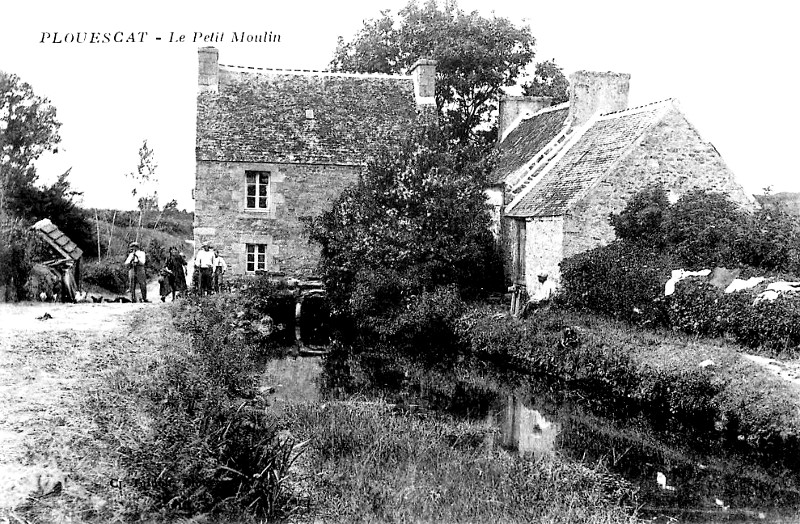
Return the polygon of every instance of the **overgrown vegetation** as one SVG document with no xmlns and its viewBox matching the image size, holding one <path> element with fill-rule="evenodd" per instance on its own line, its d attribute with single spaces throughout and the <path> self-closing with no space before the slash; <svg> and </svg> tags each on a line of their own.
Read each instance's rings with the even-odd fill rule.
<svg viewBox="0 0 800 524">
<path fill-rule="evenodd" d="M 144 370 L 110 377 L 110 382 L 132 397 L 127 401 L 141 406 L 146 417 L 124 421 L 140 428 L 121 441 L 122 463 L 128 473 L 127 480 L 148 503 L 143 507 L 127 508 L 146 517 L 170 520 L 178 517 L 209 513 L 224 514 L 231 518 L 278 517 L 290 508 L 286 484 L 290 468 L 302 452 L 303 445 L 287 431 L 279 416 L 268 409 L 268 403 L 258 390 L 258 374 L 262 360 L 281 354 L 278 343 L 281 330 L 266 320 L 282 306 L 282 287 L 263 278 L 241 293 L 188 298 L 172 306 L 173 324 L 185 336 L 176 343 L 175 337 L 165 339 L 156 359 Z"/>
<path fill-rule="evenodd" d="M 460 295 L 475 298 L 498 285 L 500 264 L 496 259 L 483 190 L 488 164 L 471 162 L 462 148 L 450 142 L 434 128 L 427 128 L 399 144 L 388 146 L 375 154 L 357 184 L 344 192 L 335 202 L 331 210 L 309 224 L 310 238 L 322 246 L 320 267 L 334 314 L 356 328 L 357 335 L 375 341 L 401 343 L 411 320 L 404 312 L 411 311 L 434 296 L 446 298 L 455 313 Z M 431 323 L 426 327 L 418 326 L 422 339 L 426 329 L 431 335 L 442 325 L 434 318 L 420 318 Z M 444 317 L 452 314 L 441 310 Z"/>
<path fill-rule="evenodd" d="M 42 248 L 35 233 L 28 228 L 22 220 L 10 220 L 5 222 L 0 222 L 0 302 L 24 299 L 27 293 L 25 287 L 36 253 L 40 253 Z"/>
<path fill-rule="evenodd" d="M 395 15 L 386 9 L 378 18 L 367 21 L 350 42 L 340 38 L 331 64 L 332 70 L 352 72 L 406 73 L 419 58 L 436 60 L 435 98 L 438 115 L 444 134 L 464 146 L 474 146 L 484 154 L 490 150 L 497 134 L 494 113 L 504 88 L 521 80 L 525 69 L 533 61 L 535 40 L 528 26 L 517 27 L 510 20 L 497 16 L 483 17 L 477 11 L 466 13 L 454 2 L 438 3 L 430 0 L 421 4 L 412 0 Z M 557 67 L 537 68 L 537 73 L 544 82 L 552 75 L 560 72 Z M 552 87 L 563 88 L 562 76 Z"/>
<path fill-rule="evenodd" d="M 425 417 L 396 411 L 388 404 L 379 401 L 334 403 L 319 405 L 299 404 L 287 406 L 285 416 L 292 429 L 310 438 L 308 464 L 318 474 L 311 476 L 316 503 L 309 512 L 325 521 L 378 522 L 634 522 L 635 495 L 632 487 L 604 471 L 554 457 L 534 460 L 513 455 L 486 443 L 494 428 L 483 423 L 460 421 L 438 416 Z"/>
<path fill-rule="evenodd" d="M 690 192 L 670 206 L 663 187 L 650 187 L 637 194 L 620 214 L 610 217 L 619 240 L 610 244 L 575 256 L 562 262 L 562 303 L 571 307 L 603 313 L 617 319 L 648 326 L 666 326 L 702 336 L 730 336 L 747 347 L 776 351 L 793 351 L 800 343 L 797 320 L 800 316 L 800 299 L 788 293 L 772 301 L 758 301 L 758 296 L 769 282 L 782 279 L 796 280 L 800 272 L 800 224 L 797 218 L 778 208 L 763 208 L 751 214 L 740 210 L 723 195 L 698 191 Z M 692 279 L 678 283 L 675 294 L 664 296 L 664 285 L 675 268 L 694 269 L 724 267 L 737 270 L 741 276 L 761 275 L 767 277 L 763 285 L 749 290 L 727 294 L 703 280 Z"/>
<path fill-rule="evenodd" d="M 800 467 L 793 459 L 800 445 L 800 404 L 791 385 L 739 357 L 735 348 L 714 342 L 699 343 L 687 337 L 662 331 L 653 332 L 632 330 L 623 325 L 590 315 L 572 313 L 561 310 L 540 311 L 534 320 L 523 321 L 507 316 L 492 316 L 491 310 L 477 309 L 461 320 L 459 334 L 472 354 L 501 366 L 507 366 L 533 375 L 548 376 L 563 381 L 571 387 L 591 394 L 593 401 L 603 403 L 607 410 L 620 416 L 631 417 L 641 413 L 660 425 L 723 441 L 734 448 L 744 445 L 752 451 L 766 454 L 772 460 L 782 460 L 794 468 Z"/>
</svg>

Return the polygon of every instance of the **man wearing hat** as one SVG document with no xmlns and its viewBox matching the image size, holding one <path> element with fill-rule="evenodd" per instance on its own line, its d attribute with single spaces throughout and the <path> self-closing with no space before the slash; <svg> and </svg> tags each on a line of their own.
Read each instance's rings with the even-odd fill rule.
<svg viewBox="0 0 800 524">
<path fill-rule="evenodd" d="M 124 264 L 129 267 L 129 284 L 131 292 L 131 298 L 132 302 L 136 303 L 136 285 L 139 285 L 141 292 L 142 302 L 148 302 L 147 298 L 145 269 L 146 255 L 144 251 L 139 246 L 138 242 L 134 241 L 129 244 L 129 254 Z"/>
<path fill-rule="evenodd" d="M 213 276 L 215 257 L 214 251 L 212 250 L 209 241 L 204 241 L 200 249 L 195 256 L 195 267 L 199 272 L 199 291 L 201 296 L 212 293 Z"/>
</svg>

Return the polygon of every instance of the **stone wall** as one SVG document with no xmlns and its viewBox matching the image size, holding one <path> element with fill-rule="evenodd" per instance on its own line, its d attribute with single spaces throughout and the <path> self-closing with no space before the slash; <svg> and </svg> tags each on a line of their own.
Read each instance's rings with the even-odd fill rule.
<svg viewBox="0 0 800 524">
<path fill-rule="evenodd" d="M 539 290 L 540 284 L 537 277 L 540 272 L 547 272 L 550 280 L 560 283 L 560 277 L 559 264 L 564 257 L 564 221 L 562 217 L 543 217 L 541 218 L 534 218 L 527 221 L 526 252 L 526 285 L 529 296 L 535 295 Z"/>
<path fill-rule="evenodd" d="M 609 214 L 621 212 L 634 193 L 650 184 L 661 183 L 668 190 L 672 203 L 689 190 L 699 189 L 727 193 L 732 200 L 749 209 L 753 209 L 753 200 L 747 196 L 713 145 L 704 141 L 681 113 L 673 109 L 635 144 L 629 154 L 589 192 L 587 197 L 571 208 L 565 219 L 564 258 L 610 242 L 614 237 L 614 232 L 609 222 Z"/>
<path fill-rule="evenodd" d="M 229 274 L 244 274 L 246 267 L 245 243 L 267 244 L 271 259 L 268 263 L 268 271 L 281 271 L 292 276 L 307 276 L 315 273 L 319 254 L 318 248 L 309 243 L 300 218 L 319 216 L 345 188 L 356 181 L 360 167 L 311 164 L 282 164 L 198 161 L 196 174 L 194 239 L 198 248 L 203 241 L 210 241 L 229 265 Z M 245 171 L 270 171 L 270 203 L 266 210 L 245 209 L 246 180 Z"/>
</svg>

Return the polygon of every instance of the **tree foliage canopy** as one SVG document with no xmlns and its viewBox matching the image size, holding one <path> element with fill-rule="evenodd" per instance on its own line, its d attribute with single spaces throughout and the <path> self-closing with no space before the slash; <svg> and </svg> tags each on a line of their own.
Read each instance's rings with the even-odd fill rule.
<svg viewBox="0 0 800 524">
<path fill-rule="evenodd" d="M 687 267 L 694 268 L 712 267 L 716 265 L 728 267 L 747 266 L 763 270 L 800 275 L 800 218 L 779 207 L 764 207 L 751 214 L 740 208 L 724 194 L 698 190 L 688 191 L 673 204 L 669 203 L 666 190 L 661 186 L 655 185 L 643 189 L 633 196 L 623 211 L 609 218 L 618 238 L 638 251 L 660 252 L 668 254 Z"/>
<path fill-rule="evenodd" d="M 18 76 L 0 71 L 0 174 L 2 175 L 0 191 L 0 214 L 4 211 L 9 201 L 14 198 L 17 191 L 36 182 L 37 178 L 34 161 L 47 151 L 56 151 L 60 138 L 58 131 L 61 125 L 56 118 L 56 110 L 47 99 L 36 95 L 30 85 L 24 82 Z"/>
<path fill-rule="evenodd" d="M 448 135 L 464 143 L 480 136 L 479 127 L 488 123 L 502 93 L 501 87 L 514 85 L 523 70 L 533 60 L 535 40 L 529 27 L 517 27 L 507 19 L 499 17 L 484 18 L 476 12 L 467 13 L 451 1 L 440 7 L 434 0 L 430 0 L 421 6 L 413 0 L 395 16 L 384 10 L 379 18 L 367 21 L 352 41 L 347 42 L 340 38 L 331 66 L 335 71 L 397 73 L 407 72 L 418 59 L 427 58 L 437 60 L 436 105 Z"/>
<path fill-rule="evenodd" d="M 412 294 L 450 284 L 465 290 L 487 286 L 493 264 L 493 240 L 488 228 L 489 216 L 483 189 L 488 166 L 460 160 L 453 144 L 433 126 L 402 142 L 386 146 L 374 155 L 357 183 L 340 196 L 329 211 L 309 223 L 310 238 L 322 246 L 320 267 L 334 307 L 349 314 L 355 290 L 367 283 L 390 282 L 399 289 L 396 299 L 404 292 Z"/>
<path fill-rule="evenodd" d="M 552 98 L 551 104 L 554 105 L 560 104 L 569 100 L 569 84 L 560 67 L 556 64 L 554 58 L 537 64 L 533 78 L 522 86 L 524 96 L 546 96 Z"/>
</svg>

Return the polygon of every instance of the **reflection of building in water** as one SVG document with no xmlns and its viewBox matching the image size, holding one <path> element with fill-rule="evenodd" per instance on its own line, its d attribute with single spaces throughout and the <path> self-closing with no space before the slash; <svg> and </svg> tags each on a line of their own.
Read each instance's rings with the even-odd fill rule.
<svg viewBox="0 0 800 524">
<path fill-rule="evenodd" d="M 547 421 L 537 410 L 529 409 L 515 395 L 509 395 L 505 409 L 505 414 L 502 426 L 503 445 L 509 448 L 517 449 L 521 453 L 533 453 L 537 454 L 552 453 L 555 449 L 555 440 L 560 430 L 560 424 Z"/>
</svg>

